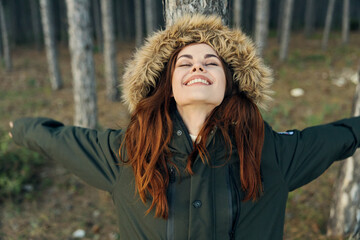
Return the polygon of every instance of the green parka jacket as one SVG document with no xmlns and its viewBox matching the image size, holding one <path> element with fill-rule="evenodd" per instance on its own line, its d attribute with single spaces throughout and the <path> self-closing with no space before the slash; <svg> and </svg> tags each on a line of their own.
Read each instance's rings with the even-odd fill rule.
<svg viewBox="0 0 360 240">
<path fill-rule="evenodd" d="M 203 164 L 199 157 L 194 163 L 193 168 L 195 175 L 189 176 L 184 173 L 187 158 L 192 149 L 192 143 L 187 130 L 179 114 L 172 115 L 174 124 L 172 140 L 169 146 L 172 153 L 173 162 L 179 167 L 181 175 L 170 167 L 170 183 L 167 194 L 170 210 L 168 220 L 154 218 L 154 213 L 144 214 L 150 205 L 144 205 L 135 193 L 133 169 L 119 162 L 119 147 L 124 135 L 123 130 L 107 130 L 103 132 L 77 127 L 65 126 L 61 123 L 47 118 L 27 118 L 16 120 L 12 132 L 14 141 L 18 144 L 28 147 L 62 163 L 68 169 L 92 186 L 110 192 L 119 218 L 120 239 L 172 239 L 176 240 L 191 239 L 238 239 L 247 240 L 258 239 L 281 240 L 283 235 L 284 217 L 288 192 L 306 184 L 322 174 L 334 161 L 351 156 L 359 145 L 360 133 L 360 118 L 351 118 L 325 125 L 308 128 L 302 131 L 293 130 L 283 133 L 274 132 L 269 125 L 265 123 L 265 138 L 262 153 L 261 170 L 264 192 L 257 202 L 241 202 L 243 194 L 240 188 L 239 164 L 235 148 L 232 153 L 231 160 L 224 164 L 227 149 L 223 145 L 220 131 L 213 131 L 207 142 L 211 165 Z"/>
</svg>

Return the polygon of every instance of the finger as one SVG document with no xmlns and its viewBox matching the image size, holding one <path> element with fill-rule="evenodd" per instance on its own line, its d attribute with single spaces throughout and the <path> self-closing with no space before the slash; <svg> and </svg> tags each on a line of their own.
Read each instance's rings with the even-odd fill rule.
<svg viewBox="0 0 360 240">
<path fill-rule="evenodd" d="M 13 137 L 11 132 L 9 132 L 9 135 L 11 139 Z"/>
<path fill-rule="evenodd" d="M 10 128 L 13 128 L 13 122 L 11 120 L 9 123 Z"/>
</svg>

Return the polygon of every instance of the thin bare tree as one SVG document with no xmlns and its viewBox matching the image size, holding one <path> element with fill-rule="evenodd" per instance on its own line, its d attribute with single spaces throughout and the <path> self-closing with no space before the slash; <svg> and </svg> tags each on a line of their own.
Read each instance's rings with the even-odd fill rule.
<svg viewBox="0 0 360 240">
<path fill-rule="evenodd" d="M 1 29 L 2 41 L 4 57 L 6 69 L 7 71 L 11 71 L 12 69 L 12 61 L 10 52 L 9 33 L 8 35 L 7 23 L 5 15 L 3 0 L 0 0 L 0 15 Z"/>
<path fill-rule="evenodd" d="M 305 19 L 305 30 L 304 28 L 305 35 L 307 38 L 311 36 L 314 30 L 314 0 L 306 0 L 306 4 Z"/>
<path fill-rule="evenodd" d="M 101 8 L 103 28 L 104 44 L 104 57 L 105 67 L 106 89 L 106 93 L 108 100 L 113 101 L 117 101 L 119 97 L 119 92 L 117 86 L 118 86 L 117 75 L 116 57 L 115 40 L 114 26 L 113 7 L 113 0 L 101 0 Z"/>
<path fill-rule="evenodd" d="M 154 1 L 152 0 L 145 0 L 145 10 L 146 28 L 147 36 L 148 36 L 154 31 L 155 27 L 155 16 L 154 12 L 155 10 Z"/>
<path fill-rule="evenodd" d="M 40 50 L 42 49 L 41 32 L 41 26 L 39 12 L 39 5 L 38 0 L 31 0 L 30 2 L 31 20 L 33 31 L 35 41 L 37 49 Z"/>
<path fill-rule="evenodd" d="M 99 5 L 99 1 L 97 0 L 92 0 L 92 7 L 94 19 L 94 24 L 96 41 L 97 47 L 100 52 L 104 51 L 103 50 L 103 37 L 101 23 L 101 11 Z"/>
<path fill-rule="evenodd" d="M 269 0 L 256 0 L 256 10 L 255 31 L 255 41 L 258 51 L 258 55 L 262 55 L 263 50 L 266 45 L 267 38 L 268 34 L 269 16 Z"/>
<path fill-rule="evenodd" d="M 3 49 L 4 51 L 3 46 L 2 40 L 3 42 L 1 35 L 2 37 L 1 30 L 1 16 L 0 18 L 0 59 L 3 59 L 4 58 Z"/>
<path fill-rule="evenodd" d="M 333 13 L 335 2 L 335 0 L 329 0 L 327 11 L 325 24 L 322 41 L 322 49 L 325 50 L 326 50 L 328 42 L 329 36 L 330 31 L 331 27 Z"/>
<path fill-rule="evenodd" d="M 135 38 L 136 46 L 139 47 L 142 43 L 144 37 L 143 34 L 143 27 L 142 20 L 143 22 L 142 16 L 143 18 L 142 11 L 142 7 L 141 0 L 136 0 L 134 1 L 135 9 Z"/>
<path fill-rule="evenodd" d="M 57 56 L 58 56 L 55 39 L 54 29 L 54 25 L 51 12 L 50 14 L 51 4 L 52 4 L 51 0 L 40 0 L 41 12 L 41 16 L 44 35 L 45 40 L 46 52 L 48 64 L 50 79 L 51 86 L 53 90 L 57 90 L 61 88 L 63 83 L 62 82 L 61 76 L 59 68 Z"/>
<path fill-rule="evenodd" d="M 340 176 L 336 184 L 334 195 L 334 200 L 330 212 L 330 216 L 327 231 L 327 236 L 347 236 L 347 239 L 357 240 L 360 239 L 360 163 L 360 150 L 357 150 L 354 155 L 348 158 L 343 164 L 341 169 Z M 360 84 L 358 84 L 356 88 L 353 104 L 353 116 L 360 116 Z M 358 74 L 360 78 L 360 65 L 359 67 Z"/>
<path fill-rule="evenodd" d="M 216 14 L 220 16 L 225 24 L 227 24 L 229 19 L 228 4 L 228 0 L 221 0 L 223 1 L 213 0 L 192 1 L 184 0 L 164 0 L 163 2 L 165 11 L 164 12 L 164 16 L 167 26 L 172 24 L 181 16 L 186 13 L 193 13 L 212 14 Z"/>
<path fill-rule="evenodd" d="M 343 8 L 342 25 L 342 44 L 347 44 L 349 40 L 349 24 L 350 6 L 350 0 L 343 0 Z"/>
<path fill-rule="evenodd" d="M 75 125 L 91 128 L 95 128 L 97 124 L 97 103 L 95 82 L 94 63 L 92 52 L 92 47 L 93 47 L 91 35 L 90 18 L 89 10 L 90 4 L 89 0 L 66 0 L 69 28 L 69 41 L 71 57 L 71 63 L 73 79 L 75 110 Z"/>
<path fill-rule="evenodd" d="M 290 30 L 291 28 L 292 11 L 293 7 L 293 0 L 285 0 L 284 5 L 284 16 L 281 31 L 280 47 L 279 56 L 280 61 L 284 61 L 287 57 L 289 41 L 291 32 Z"/>
<path fill-rule="evenodd" d="M 234 0 L 233 13 L 233 26 L 236 28 L 241 28 L 242 22 L 242 11 L 243 9 L 242 4 L 242 0 Z"/>
<path fill-rule="evenodd" d="M 283 22 L 284 12 L 284 8 L 285 0 L 280 0 L 278 12 L 277 19 L 277 42 L 280 43 L 281 39 L 282 30 Z"/>
<path fill-rule="evenodd" d="M 66 5 L 65 1 L 61 0 L 63 1 L 58 1 L 58 11 L 59 19 L 58 21 L 60 42 L 64 45 L 68 46 L 69 45 L 68 40 L 69 39 L 68 34 L 68 26 Z"/>
<path fill-rule="evenodd" d="M 358 31 L 359 33 L 360 31 L 360 9 L 358 6 L 357 11 L 355 11 L 357 16 Z"/>
</svg>

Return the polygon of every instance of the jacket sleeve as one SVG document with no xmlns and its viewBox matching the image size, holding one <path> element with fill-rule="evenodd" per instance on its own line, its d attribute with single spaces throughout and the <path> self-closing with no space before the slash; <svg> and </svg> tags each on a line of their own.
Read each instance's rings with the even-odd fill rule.
<svg viewBox="0 0 360 240">
<path fill-rule="evenodd" d="M 41 153 L 50 158 L 59 162 L 76 175 L 92 186 L 107 191 L 111 192 L 114 184 L 120 172 L 118 156 L 118 150 L 121 143 L 122 130 L 107 130 L 103 132 L 84 128 L 69 126 L 65 126 L 61 123 L 47 118 L 23 118 L 15 121 L 12 131 L 13 139 L 15 143 Z"/>
<path fill-rule="evenodd" d="M 280 133 L 272 132 L 275 145 L 275 149 L 279 166 L 281 171 L 290 191 L 300 187 L 310 182 L 322 174 L 334 161 L 344 159 L 351 156 L 359 146 L 360 134 L 360 118 L 356 117 L 339 121 L 324 125 L 307 128 L 302 131 L 294 130 L 288 131 L 284 133 Z"/>
</svg>

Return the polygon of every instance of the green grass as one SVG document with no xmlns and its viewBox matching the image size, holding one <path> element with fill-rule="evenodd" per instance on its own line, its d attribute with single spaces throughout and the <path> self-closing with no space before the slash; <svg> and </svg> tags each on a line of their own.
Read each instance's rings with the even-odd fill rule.
<svg viewBox="0 0 360 240">
<path fill-rule="evenodd" d="M 39 154 L 24 148 L 15 147 L 8 134 L 4 131 L 0 131 L 0 202 L 6 199 L 11 199 L 14 201 L 20 201 L 24 198 L 33 198 L 33 189 L 38 179 L 39 168 L 44 164 L 44 159 Z"/>
</svg>

